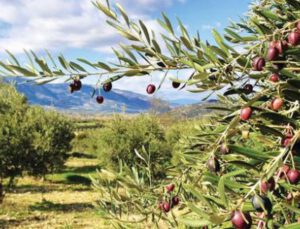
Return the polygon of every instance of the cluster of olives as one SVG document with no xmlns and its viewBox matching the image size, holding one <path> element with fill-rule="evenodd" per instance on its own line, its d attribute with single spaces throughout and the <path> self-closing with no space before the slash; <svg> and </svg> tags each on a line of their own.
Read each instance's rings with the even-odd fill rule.
<svg viewBox="0 0 300 229">
<path fill-rule="evenodd" d="M 289 34 L 287 38 L 289 40 L 280 40 L 272 41 L 269 46 L 267 58 L 270 61 L 281 61 L 285 60 L 284 54 L 289 47 L 289 45 L 296 46 L 300 44 L 300 22 L 296 25 L 296 29 Z M 253 61 L 252 66 L 254 71 L 262 71 L 266 64 L 265 58 L 261 57 L 256 57 Z M 284 102 L 282 98 L 274 98 L 270 105 L 270 108 L 275 111 L 277 111 L 283 106 Z M 251 117 L 252 113 L 252 107 L 246 107 L 241 110 L 240 116 L 241 120 L 247 121 Z M 276 71 L 270 75 L 269 79 L 271 82 L 276 83 L 280 81 L 280 76 Z M 246 94 L 250 94 L 253 90 L 253 86 L 251 84 L 247 84 L 243 89 Z M 282 69 L 285 65 L 281 63 L 274 63 L 278 70 Z"/>
<path fill-rule="evenodd" d="M 69 86 L 69 91 L 72 93 L 76 91 L 77 91 L 81 90 L 82 86 L 82 82 L 78 79 L 74 79 L 72 83 Z M 111 91 L 112 87 L 112 83 L 111 82 L 103 84 L 103 89 L 106 93 L 107 92 Z M 99 104 L 102 104 L 104 101 L 104 97 L 100 95 L 99 94 L 96 98 L 96 102 Z"/>
<path fill-rule="evenodd" d="M 112 87 L 112 83 L 110 82 L 103 84 L 103 89 L 106 93 L 107 92 L 111 91 Z M 104 97 L 102 95 L 98 95 L 96 98 L 96 100 L 98 104 L 102 104 L 104 101 Z"/>
<path fill-rule="evenodd" d="M 173 184 L 171 184 L 166 186 L 166 193 L 165 198 L 164 200 L 159 202 L 158 207 L 161 210 L 166 213 L 167 213 L 173 208 L 179 204 L 180 200 L 178 196 L 177 195 L 173 195 L 174 189 L 175 189 L 175 185 Z"/>
</svg>

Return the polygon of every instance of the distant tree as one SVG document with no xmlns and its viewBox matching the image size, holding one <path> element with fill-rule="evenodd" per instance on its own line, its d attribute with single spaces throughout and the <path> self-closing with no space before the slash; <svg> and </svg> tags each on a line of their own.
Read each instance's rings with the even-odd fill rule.
<svg viewBox="0 0 300 229">
<path fill-rule="evenodd" d="M 145 115 L 140 115 L 142 116 L 126 119 L 119 116 L 115 116 L 105 129 L 105 134 L 101 135 L 101 139 L 104 143 L 101 158 L 104 164 L 107 168 L 111 167 L 114 168 L 122 161 L 131 167 L 139 163 L 140 159 L 136 158 L 135 150 L 140 151 L 146 150 L 147 152 L 151 152 L 153 171 L 155 177 L 165 177 L 164 166 L 170 165 L 171 152 L 165 137 L 165 133 L 158 120 L 158 119 L 153 116 Z"/>
<path fill-rule="evenodd" d="M 25 97 L 19 94 L 13 87 L 6 85 L 2 83 L 0 86 L 0 130 L 0 169 L 1 179 L 7 177 L 11 177 L 10 183 L 12 183 L 13 179 L 20 174 L 27 168 L 24 162 L 29 148 L 30 150 L 30 134 L 29 129 L 25 121 L 25 115 L 29 107 L 26 102 Z"/>
<path fill-rule="evenodd" d="M 55 112 L 46 111 L 41 108 L 33 107 L 29 106 L 26 102 L 26 98 L 22 95 L 18 93 L 14 87 L 6 84 L 0 83 L 0 178 L 2 182 L 4 178 L 10 178 L 9 185 L 12 185 L 14 178 L 23 174 L 27 173 L 38 176 L 51 172 L 62 167 L 67 157 L 67 153 L 71 147 L 70 143 L 73 137 L 73 130 L 72 123 L 65 118 Z"/>
<path fill-rule="evenodd" d="M 28 173 L 38 176 L 41 175 L 43 176 L 47 174 L 58 170 L 63 167 L 65 162 L 68 157 L 67 153 L 72 149 L 71 142 L 74 136 L 74 131 L 72 123 L 64 117 L 56 112 L 52 111 L 45 111 L 44 109 L 37 107 L 31 107 L 26 114 L 26 123 L 30 126 L 29 130 L 31 134 L 31 145 L 28 153 L 25 160 L 28 167 Z"/>
</svg>

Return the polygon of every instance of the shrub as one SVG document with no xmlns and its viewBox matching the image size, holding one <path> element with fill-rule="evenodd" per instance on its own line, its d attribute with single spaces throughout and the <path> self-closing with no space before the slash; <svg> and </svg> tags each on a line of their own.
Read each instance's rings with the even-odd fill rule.
<svg viewBox="0 0 300 229">
<path fill-rule="evenodd" d="M 67 153 L 71 147 L 70 143 L 73 136 L 73 132 L 72 123 L 60 115 L 54 112 L 46 111 L 41 108 L 35 107 L 30 107 L 26 102 L 26 98 L 18 93 L 14 87 L 4 84 L 0 84 L 0 160 L 0 175 L 2 179 L 8 177 L 10 178 L 10 184 L 12 184 L 14 178 L 26 172 L 33 175 L 43 175 L 54 170 L 62 167 L 67 157 Z"/>
<path fill-rule="evenodd" d="M 53 111 L 46 111 L 41 108 L 37 107 L 31 107 L 26 114 L 26 123 L 30 126 L 29 130 L 31 134 L 31 147 L 28 154 L 27 153 L 26 162 L 28 166 L 28 172 L 33 175 L 45 175 L 45 174 L 62 168 L 67 158 L 67 154 L 71 149 L 71 141 L 74 137 L 73 130 L 73 124 L 64 117 Z"/>
<path fill-rule="evenodd" d="M 171 155 L 171 148 L 167 143 L 164 131 L 157 119 L 153 116 L 147 115 L 142 115 L 135 118 L 129 119 L 125 119 L 120 116 L 116 116 L 111 122 L 105 130 L 105 135 L 102 136 L 104 142 L 106 146 L 105 151 L 102 156 L 106 165 L 111 165 L 115 167 L 119 164 L 119 160 L 123 161 L 130 167 L 140 163 L 136 157 L 135 150 L 140 151 L 144 149 L 151 154 L 154 170 L 156 175 L 164 175 L 164 167 L 169 164 Z"/>
<path fill-rule="evenodd" d="M 25 114 L 29 108 L 26 102 L 25 97 L 17 93 L 17 91 L 11 86 L 0 84 L 0 152 L 0 170 L 1 178 L 7 177 L 11 177 L 12 181 L 15 176 L 22 174 L 23 171 L 26 170 L 27 166 L 24 162 L 29 151 L 31 145 L 30 138 L 29 126 L 25 123 Z"/>
</svg>

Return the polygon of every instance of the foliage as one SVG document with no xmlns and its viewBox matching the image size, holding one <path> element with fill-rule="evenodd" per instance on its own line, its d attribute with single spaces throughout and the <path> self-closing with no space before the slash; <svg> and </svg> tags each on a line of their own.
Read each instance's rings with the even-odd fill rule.
<svg viewBox="0 0 300 229">
<path fill-rule="evenodd" d="M 30 137 L 31 141 L 31 147 L 29 150 L 29 155 L 27 155 L 25 160 L 28 164 L 29 168 L 28 172 L 34 175 L 44 174 L 55 171 L 62 168 L 67 158 L 67 154 L 71 149 L 71 141 L 73 138 L 73 127 L 71 122 L 57 113 L 53 111 L 45 111 L 41 108 L 35 107 L 31 107 L 26 114 L 26 118 L 25 122 L 30 126 L 29 130 L 31 135 Z"/>
<path fill-rule="evenodd" d="M 0 84 L 0 105 L 1 109 L 0 118 L 0 151 L 1 163 L 0 170 L 2 179 L 8 177 L 13 178 L 26 172 L 33 175 L 44 175 L 62 167 L 67 157 L 66 153 L 70 150 L 70 143 L 73 136 L 73 128 L 71 123 L 63 117 L 54 112 L 48 111 L 35 107 L 30 107 L 26 102 L 25 97 L 21 95 L 11 86 Z"/>
<path fill-rule="evenodd" d="M 110 165 L 117 166 L 120 160 L 126 163 L 129 167 L 134 166 L 140 163 L 136 161 L 135 150 L 140 151 L 144 149 L 151 154 L 152 165 L 156 177 L 165 176 L 164 167 L 169 165 L 171 155 L 171 151 L 165 138 L 165 134 L 158 121 L 154 116 L 143 115 L 130 119 L 124 119 L 120 116 L 116 116 L 108 126 L 105 131 L 105 135 L 101 136 L 106 146 L 105 151 L 102 152 L 101 156 L 105 159 L 104 164 L 109 166 Z"/>
<path fill-rule="evenodd" d="M 166 208 L 159 210 L 156 205 L 160 200 L 160 196 L 164 195 L 164 201 L 170 200 L 169 193 L 164 192 L 160 181 L 149 183 L 150 177 L 149 160 L 146 160 L 147 146 L 140 157 L 136 150 L 136 156 L 147 162 L 143 170 L 148 172 L 140 174 L 140 168 L 121 167 L 120 173 L 108 173 L 114 182 L 106 185 L 104 191 L 99 188 L 106 196 L 106 213 L 118 222 L 122 222 L 122 212 L 129 212 L 145 216 L 130 223 L 153 222 L 158 226 L 162 220 L 171 227 L 183 225 L 195 227 L 208 226 L 212 228 L 250 228 L 250 216 L 254 225 L 260 227 L 277 228 L 283 226 L 287 228 L 297 228 L 297 220 L 300 216 L 299 207 L 299 181 L 292 180 L 288 171 L 300 171 L 299 142 L 300 133 L 299 128 L 299 82 L 300 5 L 298 0 L 262 0 L 252 5 L 246 17 L 226 28 L 224 37 L 214 29 L 212 33 L 215 40 L 212 44 L 201 40 L 199 34 L 192 36 L 178 19 L 180 33 L 176 32 L 168 17 L 163 14 L 159 23 L 166 30 L 162 37 L 167 51 L 158 43 L 156 33 L 148 29 L 142 21 L 132 21 L 121 6 L 117 4 L 114 10 L 108 2 L 98 1 L 94 2 L 95 6 L 107 16 L 107 22 L 132 43 L 121 46 L 122 51 L 113 50 L 120 63 L 113 65 L 108 65 L 101 62 L 94 63 L 78 58 L 79 62 L 94 68 L 100 76 L 100 83 L 112 82 L 124 77 L 145 76 L 157 71 L 165 71 L 162 84 L 169 72 L 189 69 L 193 71 L 188 80 L 179 82 L 190 91 L 195 93 L 208 92 L 212 94 L 218 92 L 218 100 L 225 106 L 220 108 L 227 113 L 211 120 L 200 126 L 196 135 L 182 142 L 181 162 L 167 173 L 176 185 L 182 202 L 179 212 L 175 207 L 169 214 Z M 11 55 L 11 63 L 5 64 L 1 62 L 4 72 L 11 75 L 21 74 L 29 76 L 52 76 L 51 80 L 61 75 L 84 77 L 92 74 L 76 63 L 66 61 L 61 55 L 59 59 L 62 69 L 51 70 L 44 60 L 34 58 L 40 69 L 20 67 L 18 61 Z M 268 211 L 265 207 L 261 213 L 251 203 L 251 198 L 261 193 L 274 207 Z M 272 190 L 263 191 L 260 185 L 273 178 L 275 186 Z M 239 217 L 244 226 L 236 226 L 232 213 L 244 212 L 244 217 Z M 102 76 L 107 74 L 112 75 L 110 79 L 101 82 Z M 126 192 L 124 198 L 117 193 L 120 187 Z M 220 94 L 221 89 L 225 90 L 224 95 Z M 114 208 L 113 215 L 109 205 Z M 143 179 L 146 173 L 148 180 Z M 282 165 L 286 166 L 283 173 Z M 125 204 L 129 210 L 123 208 Z"/>
<path fill-rule="evenodd" d="M 24 163 L 28 149 L 30 148 L 30 141 L 28 127 L 26 124 L 24 116 L 29 108 L 26 102 L 26 100 L 22 95 L 18 94 L 16 90 L 4 84 L 0 84 L 0 105 L 1 109 L 0 118 L 0 149 L 1 165 L 0 170 L 1 174 L 1 178 L 6 177 L 14 177 L 22 173 L 26 169 L 26 165 Z"/>
</svg>

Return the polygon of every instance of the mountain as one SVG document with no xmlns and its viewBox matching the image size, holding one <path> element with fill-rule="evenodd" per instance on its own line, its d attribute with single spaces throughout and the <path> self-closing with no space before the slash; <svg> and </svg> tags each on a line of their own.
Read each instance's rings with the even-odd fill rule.
<svg viewBox="0 0 300 229">
<path fill-rule="evenodd" d="M 105 99 L 104 103 L 100 105 L 96 103 L 94 95 L 93 99 L 91 96 L 94 90 L 93 86 L 87 85 L 83 85 L 81 90 L 72 94 L 68 90 L 69 83 L 56 83 L 41 85 L 37 85 L 32 82 L 28 82 L 22 78 L 5 78 L 4 81 L 15 85 L 18 91 L 26 96 L 30 104 L 43 106 L 43 107 L 57 110 L 65 113 L 78 114 L 88 114 L 92 115 L 101 114 L 120 113 L 135 114 L 149 111 L 152 104 L 152 109 L 157 109 L 160 114 L 166 112 L 166 115 L 171 115 L 179 118 L 184 117 L 197 117 L 211 112 L 211 110 L 206 108 L 211 104 L 218 104 L 218 101 L 213 99 L 205 102 L 197 102 L 196 100 L 188 99 L 180 99 L 168 101 L 153 98 L 129 91 L 124 90 L 114 89 L 108 93 L 100 90 L 101 95 L 103 95 Z M 96 93 L 97 95 L 99 93 L 98 89 Z M 157 100 L 157 103 L 152 102 Z"/>
<path fill-rule="evenodd" d="M 207 115 L 209 115 L 209 116 L 213 113 L 225 113 L 219 110 L 212 110 L 211 107 L 217 107 L 221 108 L 224 106 L 217 101 L 219 100 L 211 99 L 209 100 L 200 102 L 200 103 L 184 105 L 177 107 L 175 107 L 169 111 L 161 115 L 166 116 L 173 117 L 177 119 L 196 118 Z"/>
<path fill-rule="evenodd" d="M 41 85 L 37 85 L 33 83 L 27 82 L 19 78 L 14 78 L 15 84 L 18 91 L 22 93 L 27 97 L 30 104 L 40 105 L 47 108 L 53 108 L 64 112 L 77 113 L 110 113 L 117 112 L 136 113 L 147 112 L 150 108 L 150 102 L 148 97 L 146 96 L 128 91 L 115 89 L 108 93 L 104 92 L 101 88 L 100 92 L 105 98 L 105 102 L 100 105 L 96 103 L 95 98 L 90 97 L 95 89 L 89 85 L 83 85 L 81 90 L 72 94 L 68 90 L 68 83 L 60 83 Z M 6 79 L 6 81 L 13 81 L 10 79 Z"/>
<path fill-rule="evenodd" d="M 199 100 L 191 99 L 187 98 L 184 98 L 180 99 L 171 100 L 167 101 L 170 102 L 171 106 L 175 108 L 176 107 L 178 107 L 186 105 L 191 105 L 199 103 Z"/>
</svg>

